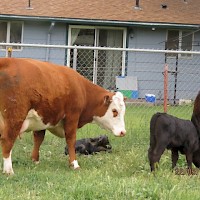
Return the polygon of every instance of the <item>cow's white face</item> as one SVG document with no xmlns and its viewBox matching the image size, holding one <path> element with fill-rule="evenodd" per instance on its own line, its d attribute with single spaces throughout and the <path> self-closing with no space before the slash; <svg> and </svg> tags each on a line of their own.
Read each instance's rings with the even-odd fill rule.
<svg viewBox="0 0 200 200">
<path fill-rule="evenodd" d="M 125 111 L 125 107 L 124 98 L 121 92 L 116 92 L 116 93 L 112 98 L 112 100 L 104 116 L 100 117 L 96 116 L 93 117 L 95 123 L 96 123 L 101 127 L 110 131 L 116 136 L 124 136 L 126 132 L 125 127 L 124 119 Z"/>
</svg>

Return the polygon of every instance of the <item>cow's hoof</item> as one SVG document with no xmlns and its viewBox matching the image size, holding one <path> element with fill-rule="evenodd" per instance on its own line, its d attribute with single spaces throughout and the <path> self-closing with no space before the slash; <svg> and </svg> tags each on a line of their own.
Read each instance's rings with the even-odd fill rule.
<svg viewBox="0 0 200 200">
<path fill-rule="evenodd" d="M 40 161 L 38 160 L 32 159 L 32 160 L 36 165 L 39 164 Z"/>
<path fill-rule="evenodd" d="M 8 175 L 9 176 L 14 175 L 14 171 L 12 170 L 8 170 L 10 171 L 3 170 L 3 174 Z"/>
<path fill-rule="evenodd" d="M 76 168 L 72 165 L 70 163 L 69 167 L 74 170 L 80 170 L 81 169 L 80 166 L 76 167 Z"/>
<path fill-rule="evenodd" d="M 76 170 L 80 170 L 81 169 L 80 166 L 78 167 L 73 169 Z"/>
<path fill-rule="evenodd" d="M 34 161 L 34 162 L 37 166 L 40 162 L 38 161 Z"/>
<path fill-rule="evenodd" d="M 70 167 L 75 170 L 80 169 L 80 165 L 79 167 L 78 162 L 79 161 L 75 160 L 74 161 L 70 163 Z"/>
</svg>

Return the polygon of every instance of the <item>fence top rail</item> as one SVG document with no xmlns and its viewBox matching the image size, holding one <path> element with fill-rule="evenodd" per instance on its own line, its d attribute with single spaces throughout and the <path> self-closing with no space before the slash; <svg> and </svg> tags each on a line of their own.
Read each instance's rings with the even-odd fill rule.
<svg viewBox="0 0 200 200">
<path fill-rule="evenodd" d="M 70 49 L 78 49 L 95 50 L 110 50 L 114 51 L 135 52 L 140 52 L 157 53 L 165 53 L 190 54 L 196 54 L 200 55 L 200 51 L 192 51 L 174 50 L 169 50 L 151 49 L 146 49 L 130 48 L 126 48 L 102 47 L 84 46 L 76 46 L 62 45 L 53 45 L 39 44 L 35 44 L 13 43 L 0 43 L 0 46 L 5 46 L 8 48 L 13 46 L 30 47 L 47 48 L 53 48 Z"/>
</svg>

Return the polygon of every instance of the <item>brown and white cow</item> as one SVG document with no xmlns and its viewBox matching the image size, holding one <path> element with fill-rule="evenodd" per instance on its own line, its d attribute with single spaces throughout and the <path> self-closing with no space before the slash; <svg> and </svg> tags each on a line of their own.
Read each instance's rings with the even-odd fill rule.
<svg viewBox="0 0 200 200">
<path fill-rule="evenodd" d="M 11 154 L 14 143 L 17 137 L 24 132 L 34 131 L 34 147 L 32 153 L 32 160 L 38 162 L 39 160 L 39 149 L 44 139 L 45 133 L 45 129 L 59 137 L 65 138 L 69 149 L 69 163 L 74 169 L 79 168 L 75 153 L 76 131 L 79 128 L 88 123 L 93 122 L 110 131 L 116 136 L 124 136 L 126 132 L 124 120 L 125 108 L 124 98 L 121 92 L 112 93 L 99 86 L 92 83 L 72 69 L 68 67 L 60 66 L 45 62 L 30 59 L 14 58 L 0 58 L 0 137 L 3 159 L 3 173 L 9 174 L 13 174 Z"/>
</svg>

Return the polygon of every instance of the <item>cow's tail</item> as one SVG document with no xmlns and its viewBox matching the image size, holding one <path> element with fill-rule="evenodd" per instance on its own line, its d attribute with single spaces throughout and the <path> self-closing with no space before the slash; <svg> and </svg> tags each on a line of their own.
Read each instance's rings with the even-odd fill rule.
<svg viewBox="0 0 200 200">
<path fill-rule="evenodd" d="M 150 147 L 154 147 L 156 142 L 155 138 L 156 124 L 158 118 L 162 115 L 164 114 L 162 113 L 155 113 L 152 117 L 150 121 Z"/>
<path fill-rule="evenodd" d="M 193 108 L 193 112 L 191 120 L 196 128 L 199 136 L 200 136 L 200 91 L 199 91 L 195 99 Z"/>
<path fill-rule="evenodd" d="M 200 114 L 200 91 L 199 91 L 195 99 L 193 109 L 193 114 L 196 114 L 194 115 L 199 116 Z"/>
<path fill-rule="evenodd" d="M 156 145 L 156 133 L 155 135 L 156 128 L 156 124 L 158 119 L 161 115 L 161 113 L 157 113 L 153 115 L 150 121 L 150 145 L 148 151 L 148 155 L 151 171 L 155 169 L 155 165 L 156 165 L 154 158 L 154 152 Z"/>
<path fill-rule="evenodd" d="M 191 119 L 191 120 L 195 127 L 197 131 L 199 137 L 200 139 L 200 119 L 196 116 L 197 115 L 193 113 Z"/>
</svg>

